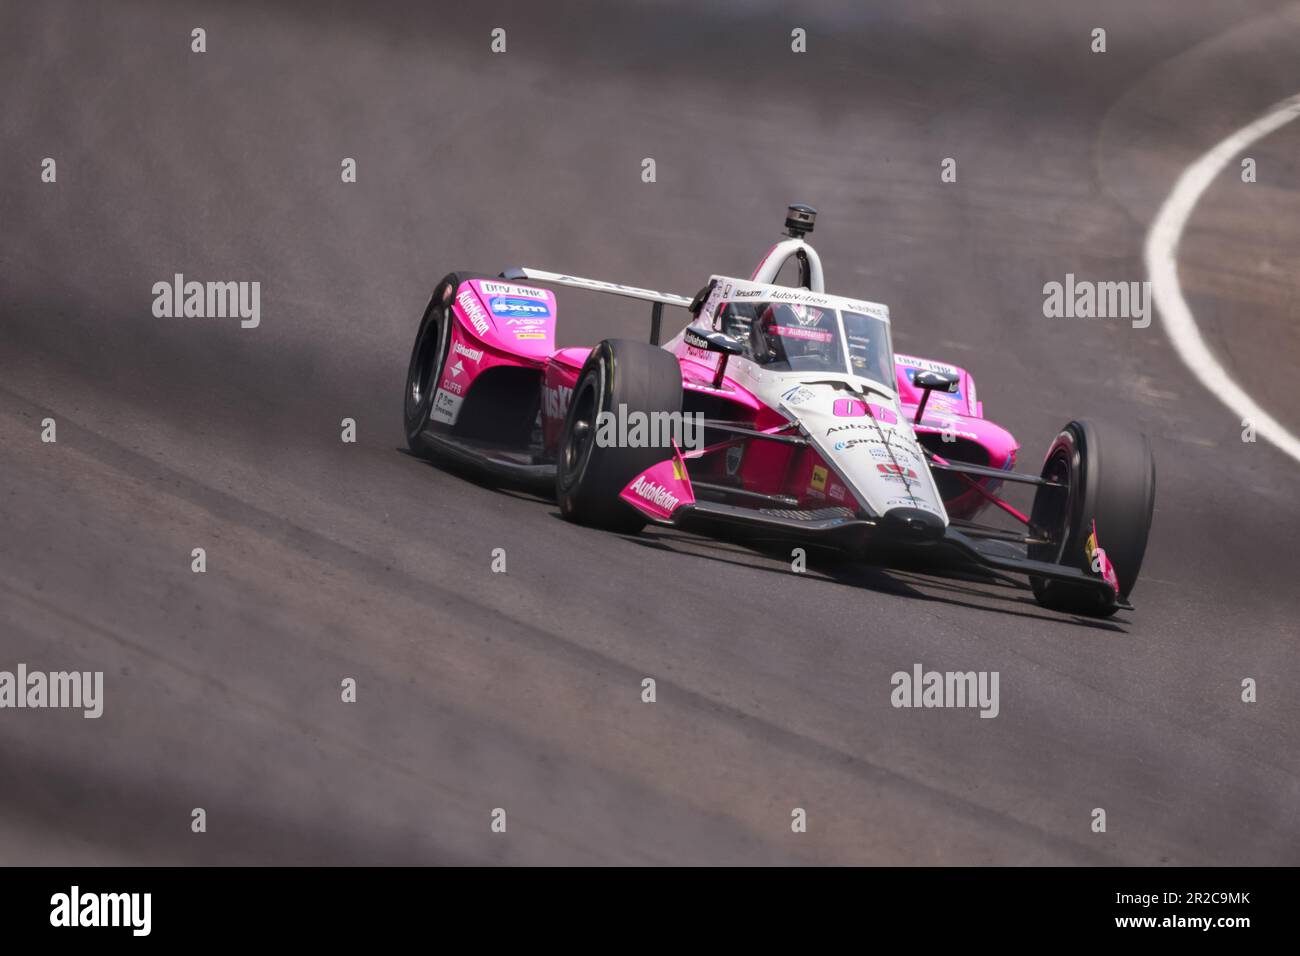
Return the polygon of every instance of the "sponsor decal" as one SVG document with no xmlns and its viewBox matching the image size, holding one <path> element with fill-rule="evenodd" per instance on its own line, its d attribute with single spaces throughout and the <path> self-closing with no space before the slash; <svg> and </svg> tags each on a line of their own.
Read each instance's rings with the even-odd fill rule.
<svg viewBox="0 0 1300 956">
<path fill-rule="evenodd" d="M 708 351 L 708 342 L 703 336 L 691 328 L 687 328 L 684 333 L 684 342 L 690 348 L 706 352 Z"/>
<path fill-rule="evenodd" d="M 549 304 L 544 301 L 540 301 L 518 297 L 497 296 L 489 299 L 489 307 L 494 315 L 512 318 L 534 317 L 542 319 L 549 318 L 551 314 Z"/>
<path fill-rule="evenodd" d="M 822 310 L 810 308 L 801 308 L 797 306 L 794 307 L 796 319 L 800 326 L 807 327 L 816 325 L 825 314 Z"/>
<path fill-rule="evenodd" d="M 515 330 L 513 334 L 516 340 L 545 340 L 548 335 L 544 332 L 523 331 Z"/>
<path fill-rule="evenodd" d="M 825 297 L 800 289 L 765 288 L 746 293 L 738 293 L 738 296 L 744 294 L 752 296 L 761 296 L 774 301 L 794 301 L 825 306 L 832 306 L 831 301 Z"/>
<path fill-rule="evenodd" d="M 1119 594 L 1119 584 L 1116 573 L 1104 549 L 1099 547 L 1095 520 L 1093 520 L 1091 532 L 1085 543 L 1085 550 L 1089 565 L 1093 572 L 1099 575 Z"/>
<path fill-rule="evenodd" d="M 909 467 L 893 463 L 878 463 L 876 467 L 882 480 L 899 483 L 909 486 L 913 484 L 919 483 L 920 479 L 916 471 Z"/>
<path fill-rule="evenodd" d="M 465 373 L 464 372 L 463 361 L 458 360 L 455 364 L 451 366 L 449 370 L 454 379 L 454 377 Z"/>
<path fill-rule="evenodd" d="M 676 508 L 680 499 L 674 495 L 666 488 L 639 475 L 629 489 L 639 496 L 658 507 L 670 512 Z"/>
<path fill-rule="evenodd" d="M 913 379 L 916 371 L 921 370 L 953 374 L 960 374 L 960 370 L 956 367 L 946 363 L 902 355 L 895 355 L 895 365 L 907 368 L 909 381 Z"/>
<path fill-rule="evenodd" d="M 431 418 L 437 421 L 453 425 L 457 419 L 460 407 L 463 401 L 462 397 L 454 395 L 440 387 L 436 392 L 431 413 Z"/>
<path fill-rule="evenodd" d="M 833 443 L 832 447 L 836 451 L 843 451 L 859 447 L 865 447 L 873 457 L 883 459 L 892 457 L 905 458 L 918 464 L 924 460 L 919 447 L 903 438 L 898 432 L 885 431 L 883 439 L 874 436 L 842 439 Z"/>
<path fill-rule="evenodd" d="M 483 281 L 480 286 L 483 293 L 488 296 L 496 296 L 519 297 L 545 300 L 548 294 L 543 290 L 535 288 L 512 284 L 499 282 Z"/>
<path fill-rule="evenodd" d="M 955 436 L 973 441 L 979 441 L 978 437 L 973 431 L 957 429 L 951 421 L 936 421 L 927 417 L 913 427 L 916 432 L 923 433 L 936 433 Z"/>
<path fill-rule="evenodd" d="M 487 315 L 481 307 L 472 290 L 467 289 L 458 294 L 457 301 L 473 326 L 475 331 L 478 335 L 483 336 L 489 332 L 491 327 Z"/>
<path fill-rule="evenodd" d="M 547 386 L 543 388 L 543 403 L 548 418 L 563 419 L 566 415 L 574 388 L 560 385 L 555 387 Z"/>
<path fill-rule="evenodd" d="M 802 386 L 797 386 L 785 392 L 781 397 L 786 404 L 793 406 L 800 405 L 814 398 L 816 393 Z"/>
<path fill-rule="evenodd" d="M 821 342 L 830 342 L 833 337 L 830 331 L 811 328 L 794 327 L 788 326 L 768 325 L 764 331 L 784 337 Z"/>
<path fill-rule="evenodd" d="M 483 355 L 483 351 L 466 347 L 459 342 L 453 343 L 453 354 L 465 357 L 475 363 L 481 361 Z"/>
<path fill-rule="evenodd" d="M 883 474 L 899 474 L 911 479 L 917 479 L 917 473 L 910 468 L 896 464 L 890 463 L 882 463 L 877 465 L 877 470 Z"/>
<path fill-rule="evenodd" d="M 871 423 L 845 423 L 847 424 L 832 426 L 825 433 L 827 437 L 838 432 L 849 430 L 864 430 L 872 432 L 876 432 L 876 426 Z"/>
<path fill-rule="evenodd" d="M 813 467 L 812 471 L 810 487 L 819 492 L 825 492 L 828 471 L 824 466 L 818 465 Z"/>
<path fill-rule="evenodd" d="M 727 476 L 734 476 L 738 474 L 743 460 L 743 445 L 736 444 L 728 448 L 725 457 L 725 465 Z"/>
<path fill-rule="evenodd" d="M 455 382 L 450 379 L 446 379 L 441 383 L 440 387 L 456 395 L 463 395 L 463 388 L 460 384 Z"/>
<path fill-rule="evenodd" d="M 838 483 L 832 483 L 828 492 L 830 498 L 839 501 L 843 501 L 845 497 L 845 490 L 843 486 Z"/>
</svg>

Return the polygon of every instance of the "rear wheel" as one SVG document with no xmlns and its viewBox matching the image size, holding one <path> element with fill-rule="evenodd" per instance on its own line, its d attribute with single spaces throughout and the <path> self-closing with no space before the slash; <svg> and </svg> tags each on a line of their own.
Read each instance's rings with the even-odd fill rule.
<svg viewBox="0 0 1300 956">
<path fill-rule="evenodd" d="M 461 272 L 448 274 L 436 286 L 421 320 L 412 350 L 408 371 L 404 404 L 404 429 L 410 451 L 422 457 L 430 457 L 432 449 L 424 434 L 429 428 L 435 396 L 451 343 L 451 333 L 454 320 L 452 305 L 460 283 L 470 279 L 492 279 L 484 274 Z"/>
<path fill-rule="evenodd" d="M 1122 430 L 1102 428 L 1091 422 L 1075 421 L 1065 427 L 1050 447 L 1040 475 L 1062 487 L 1039 486 L 1031 513 L 1031 534 L 1047 542 L 1030 546 L 1028 557 L 1091 571 L 1085 545 L 1095 523 L 1099 543 L 1115 568 L 1122 598 L 1128 598 L 1136 583 L 1146 548 L 1153 511 L 1155 488 L 1155 466 L 1149 446 L 1144 436 Z M 1031 585 L 1038 603 L 1058 611 L 1107 617 L 1116 610 L 1091 589 L 1064 582 L 1031 577 Z"/>
<path fill-rule="evenodd" d="M 675 356 L 660 347 L 630 340 L 605 340 L 592 350 L 575 385 L 560 442 L 557 465 L 556 496 L 565 519 L 622 533 L 635 533 L 645 525 L 646 519 L 618 496 L 637 475 L 672 454 L 671 448 L 603 446 L 596 439 L 600 414 L 681 412 L 682 390 L 680 367 Z"/>
</svg>

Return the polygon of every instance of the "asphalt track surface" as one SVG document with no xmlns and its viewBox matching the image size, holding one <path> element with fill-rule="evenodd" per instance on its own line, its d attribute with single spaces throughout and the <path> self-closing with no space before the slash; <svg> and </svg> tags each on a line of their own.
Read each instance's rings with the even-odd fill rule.
<svg viewBox="0 0 1300 956">
<path fill-rule="evenodd" d="M 1042 283 L 1066 277 L 1140 281 L 1144 230 L 1184 166 L 1300 85 L 1300 5 L 1280 2 L 912 3 L 811 5 L 615 4 L 4 3 L 0 20 L 0 668 L 104 670 L 105 712 L 97 721 L 66 711 L 0 710 L 0 861 L 7 863 L 816 863 L 1279 864 L 1300 862 L 1296 464 L 1266 444 L 1241 442 L 1242 427 L 1180 365 L 1159 325 L 1043 318 Z M 552 503 L 467 480 L 404 455 L 398 408 L 411 336 L 433 283 L 446 271 L 523 264 L 690 294 L 713 272 L 748 275 L 796 199 L 822 211 L 815 236 L 832 290 L 890 303 L 898 349 L 968 366 L 990 417 L 1015 431 L 1030 468 L 1073 416 L 1123 422 L 1150 435 L 1159 468 L 1155 524 L 1134 610 L 1102 623 L 1046 612 L 1011 587 L 817 560 L 800 576 L 779 556 L 660 529 L 628 539 L 565 524 Z M 1231 166 L 1198 206 L 1183 242 L 1183 288 L 1214 350 L 1248 391 L 1294 430 L 1300 129 L 1290 125 L 1256 146 L 1260 182 L 1242 185 Z M 890 707 L 890 674 L 913 667 L 1000 672 L 1000 715 Z M 151 285 L 178 272 L 193 280 L 260 280 L 262 323 L 153 317 Z M 645 334 L 643 309 L 562 292 L 561 345 Z M 808 30 L 808 54 L 790 53 L 791 28 Z M 1108 52 L 1089 52 L 1092 27 L 1107 28 Z M 340 183 L 341 158 L 357 159 L 358 183 Z M 507 53 L 488 50 L 494 26 L 507 28 Z M 190 52 L 192 27 L 207 29 L 207 53 Z M 944 157 L 958 160 L 958 182 L 939 182 Z M 57 158 L 57 184 L 39 181 L 45 156 Z M 506 549 L 507 574 L 490 573 L 492 549 Z M 1240 701 L 1242 679 L 1258 681 L 1258 703 Z M 656 678 L 657 703 L 641 703 L 642 678 Z M 39 441 L 43 418 L 57 420 L 57 443 Z M 340 702 L 343 678 L 358 681 L 357 703 Z M 194 547 L 207 549 L 207 573 L 190 572 Z M 507 833 L 490 832 L 492 809 L 507 810 Z M 807 810 L 808 832 L 791 832 L 792 808 Z M 357 443 L 339 440 L 343 417 L 357 421 Z M 207 833 L 190 832 L 194 807 L 207 810 Z M 657 182 L 641 182 L 642 158 L 656 159 Z"/>
</svg>

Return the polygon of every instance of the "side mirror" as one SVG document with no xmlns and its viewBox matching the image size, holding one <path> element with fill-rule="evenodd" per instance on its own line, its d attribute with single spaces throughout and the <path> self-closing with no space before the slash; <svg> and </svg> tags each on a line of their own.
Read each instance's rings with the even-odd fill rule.
<svg viewBox="0 0 1300 956">
<path fill-rule="evenodd" d="M 689 327 L 684 331 L 684 341 L 686 345 L 707 351 L 722 354 L 715 370 L 712 387 L 722 389 L 729 356 L 743 354 L 744 348 L 740 341 L 732 336 L 720 331 L 706 331 Z"/>
<path fill-rule="evenodd" d="M 927 393 L 932 390 L 948 392 L 955 392 L 959 384 L 959 377 L 954 373 L 923 370 L 918 370 L 912 380 L 913 385 Z"/>
<path fill-rule="evenodd" d="M 743 346 L 736 338 L 721 331 L 704 331 L 692 328 L 687 328 L 684 335 L 685 344 L 696 348 L 729 356 L 742 354 L 744 350 Z"/>
<path fill-rule="evenodd" d="M 923 391 L 921 400 L 914 415 L 913 424 L 920 422 L 932 391 L 955 392 L 959 385 L 959 376 L 953 373 L 924 370 L 918 370 L 912 379 L 912 384 Z"/>
</svg>

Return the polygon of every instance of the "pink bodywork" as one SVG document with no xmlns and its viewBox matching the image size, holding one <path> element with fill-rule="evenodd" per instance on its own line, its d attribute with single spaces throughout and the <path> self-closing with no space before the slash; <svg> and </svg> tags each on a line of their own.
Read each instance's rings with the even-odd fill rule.
<svg viewBox="0 0 1300 956">
<path fill-rule="evenodd" d="M 463 398 L 479 375 L 493 366 L 533 367 L 542 373 L 541 410 L 545 451 L 555 453 L 574 388 L 590 347 L 555 349 L 556 298 L 549 290 L 501 280 L 472 279 L 462 285 L 455 299 L 451 352 L 439 387 Z M 813 448 L 761 441 L 725 439 L 710 447 L 726 460 L 727 479 L 746 491 L 793 496 L 803 508 L 859 504 Z M 973 379 L 963 368 L 900 354 L 896 358 L 897 388 L 903 413 L 911 420 L 923 394 L 910 383 L 917 369 L 950 371 L 960 376 L 957 393 L 931 393 L 923 420 L 913 427 L 919 436 L 946 434 L 978 444 L 988 452 L 990 468 L 1013 469 L 1019 445 L 1008 431 L 983 418 Z M 685 346 L 679 358 L 685 390 L 720 396 L 746 410 L 750 428 L 778 431 L 788 420 L 727 375 L 719 387 L 713 387 L 718 355 Z M 640 475 L 681 502 L 694 500 L 688 479 L 676 479 L 674 462 L 681 462 L 681 453 Z M 989 499 L 974 488 L 944 502 L 951 517 L 970 518 L 989 504 Z M 844 399 L 835 414 L 850 417 L 869 414 L 893 417 L 892 412 L 873 403 L 869 411 L 860 400 Z M 622 496 L 652 518 L 656 506 L 628 489 Z M 973 479 L 988 494 L 994 493 L 1002 483 L 996 478 Z M 700 451 L 688 452 L 687 458 L 701 458 Z"/>
<path fill-rule="evenodd" d="M 909 420 L 913 419 L 924 393 L 910 381 L 917 370 L 947 371 L 958 374 L 958 391 L 954 393 L 932 392 L 921 421 L 912 427 L 918 436 L 937 435 L 978 443 L 989 455 L 988 467 L 1010 471 L 1014 468 L 1019 445 L 1013 435 L 1005 429 L 983 418 L 982 402 L 978 402 L 974 380 L 966 370 L 944 362 L 899 354 L 895 356 L 897 386 L 900 406 Z M 951 517 L 971 518 L 989 504 L 988 498 L 973 489 L 943 502 Z M 995 493 L 1002 484 L 998 479 L 980 478 L 974 480 L 987 494 Z"/>
<path fill-rule="evenodd" d="M 502 280 L 483 280 L 475 279 L 462 284 L 452 306 L 457 320 L 453 325 L 451 349 L 438 387 L 463 398 L 482 373 L 495 366 L 546 368 L 555 352 L 556 299 L 552 291 Z M 557 383 L 553 395 L 567 407 L 567 399 Z"/>
<path fill-rule="evenodd" d="M 675 511 L 682 506 L 694 503 L 695 499 L 685 464 L 678 449 L 674 448 L 674 457 L 658 463 L 640 474 L 623 489 L 620 498 L 652 519 L 669 521 Z"/>
</svg>

